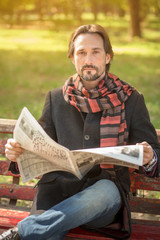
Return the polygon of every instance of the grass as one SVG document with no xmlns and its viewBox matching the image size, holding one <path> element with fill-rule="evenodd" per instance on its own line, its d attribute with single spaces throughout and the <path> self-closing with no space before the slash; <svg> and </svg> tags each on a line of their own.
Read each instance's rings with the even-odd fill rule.
<svg viewBox="0 0 160 240">
<path fill-rule="evenodd" d="M 36 118 L 40 117 L 46 93 L 50 89 L 62 86 L 64 82 L 69 76 L 75 72 L 73 64 L 67 57 L 68 42 L 72 31 L 79 24 L 71 19 L 65 20 L 64 16 L 57 15 L 50 26 L 50 30 L 41 28 L 41 29 L 26 28 L 24 29 L 6 29 L 0 28 L 0 114 L 0 118 L 18 118 L 22 107 L 26 105 Z M 123 80 L 128 82 L 137 88 L 137 90 L 143 93 L 153 123 L 156 128 L 160 128 L 159 121 L 160 117 L 159 104 L 160 106 L 159 89 L 160 85 L 159 81 L 160 73 L 159 63 L 160 57 L 160 32 L 157 30 L 159 26 L 159 22 L 152 15 L 143 25 L 143 39 L 136 39 L 131 40 L 128 36 L 128 17 L 121 19 L 117 17 L 106 17 L 103 15 L 99 15 L 97 23 L 105 27 L 109 33 L 115 54 L 110 71 L 117 75 Z M 82 24 L 93 23 L 93 15 L 83 14 Z"/>
</svg>

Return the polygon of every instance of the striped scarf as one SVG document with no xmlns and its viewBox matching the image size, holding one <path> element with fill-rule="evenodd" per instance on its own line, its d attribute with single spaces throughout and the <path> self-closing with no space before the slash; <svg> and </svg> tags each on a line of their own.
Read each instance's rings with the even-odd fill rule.
<svg viewBox="0 0 160 240">
<path fill-rule="evenodd" d="M 94 113 L 102 111 L 102 114 L 100 122 L 100 147 L 107 147 L 111 146 L 126 145 L 128 136 L 127 126 L 125 118 L 125 102 L 134 90 L 131 86 L 125 83 L 118 78 L 114 75 L 110 73 L 105 75 L 105 79 L 100 81 L 97 87 L 88 91 L 83 85 L 78 74 L 74 75 L 67 80 L 63 88 L 63 92 L 65 101 L 77 108 L 79 111 L 87 113 Z"/>
</svg>

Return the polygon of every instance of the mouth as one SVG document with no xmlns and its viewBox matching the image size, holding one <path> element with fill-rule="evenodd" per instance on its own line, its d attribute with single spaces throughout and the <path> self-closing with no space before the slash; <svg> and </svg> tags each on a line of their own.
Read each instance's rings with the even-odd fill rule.
<svg viewBox="0 0 160 240">
<path fill-rule="evenodd" d="M 95 68 L 84 68 L 83 71 L 88 71 L 97 70 Z"/>
<path fill-rule="evenodd" d="M 89 65 L 86 65 L 82 67 L 82 71 L 97 71 L 97 68 L 93 66 Z"/>
</svg>

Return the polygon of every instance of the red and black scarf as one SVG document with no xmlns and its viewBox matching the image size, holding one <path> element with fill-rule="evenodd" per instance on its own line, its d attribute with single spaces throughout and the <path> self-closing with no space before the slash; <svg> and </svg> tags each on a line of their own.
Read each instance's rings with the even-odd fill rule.
<svg viewBox="0 0 160 240">
<path fill-rule="evenodd" d="M 105 75 L 105 79 L 100 81 L 97 87 L 88 91 L 83 85 L 78 74 L 74 75 L 67 80 L 63 88 L 63 92 L 65 101 L 77 108 L 79 111 L 87 113 L 94 113 L 102 111 L 102 115 L 100 123 L 100 147 L 104 147 L 121 145 L 125 145 L 127 142 L 128 134 L 126 122 L 125 117 L 125 102 L 134 90 L 134 88 L 120 80 L 120 79 L 113 74 L 109 73 Z"/>
</svg>

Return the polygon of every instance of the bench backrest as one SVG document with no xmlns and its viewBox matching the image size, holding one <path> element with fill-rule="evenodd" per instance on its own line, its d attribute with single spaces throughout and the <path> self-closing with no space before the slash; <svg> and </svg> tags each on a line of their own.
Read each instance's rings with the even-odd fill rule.
<svg viewBox="0 0 160 240">
<path fill-rule="evenodd" d="M 16 205 L 18 199 L 23 200 L 27 200 L 32 201 L 34 196 L 35 190 L 32 186 L 28 185 L 20 185 L 20 175 L 14 175 L 8 171 L 9 162 L 4 156 L 5 144 L 8 138 L 8 134 L 12 134 L 16 121 L 17 120 L 0 119 L 0 175 L 5 176 L 11 176 L 11 181 L 9 182 L 5 181 L 0 183 L 0 198 L 7 198 L 10 200 L 7 207 L 9 208 Z M 154 222 L 160 226 L 160 221 L 157 220 L 156 216 L 158 213 L 160 214 L 160 178 L 154 178 L 156 179 L 149 178 L 141 174 L 138 174 L 134 172 L 130 174 L 131 178 L 131 190 L 132 194 L 130 202 L 131 208 L 133 213 L 132 217 L 134 218 L 134 213 L 136 213 L 136 219 L 139 212 L 139 218 L 143 212 L 145 214 L 154 214 L 155 216 Z M 158 137 L 160 143 L 160 130 L 156 130 Z M 147 215 L 147 219 L 150 219 L 149 215 Z M 150 196 L 154 194 L 154 197 Z M 160 215 L 158 219 L 160 220 Z M 143 193 L 142 195 L 141 190 Z M 153 215 L 152 216 L 153 221 Z M 144 222 L 144 217 L 143 220 Z"/>
<path fill-rule="evenodd" d="M 8 208 L 12 206 L 16 206 L 17 202 L 17 200 L 23 200 L 32 201 L 35 193 L 35 188 L 34 190 L 32 185 L 31 187 L 31 183 L 28 185 L 21 185 L 20 182 L 20 175 L 15 175 L 11 173 L 8 169 L 10 162 L 5 157 L 5 145 L 7 141 L 8 138 L 12 137 L 13 132 L 16 122 L 16 120 L 2 119 L 0 119 L 0 174 L 3 181 L 0 182 L 0 198 L 3 199 L 9 199 Z M 6 180 L 9 179 L 8 181 Z M 1 202 L 2 204 L 2 199 Z"/>
</svg>

